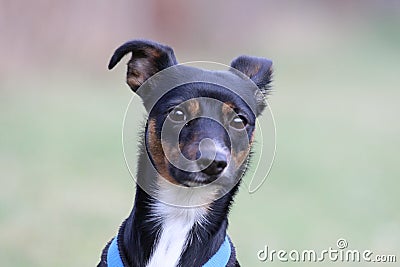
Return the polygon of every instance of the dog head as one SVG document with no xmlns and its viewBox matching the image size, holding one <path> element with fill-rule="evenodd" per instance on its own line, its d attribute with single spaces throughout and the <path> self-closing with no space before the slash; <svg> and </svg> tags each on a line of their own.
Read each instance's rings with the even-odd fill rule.
<svg viewBox="0 0 400 267">
<path fill-rule="evenodd" d="M 214 182 L 224 185 L 231 184 L 236 184 L 244 172 L 253 139 L 256 122 L 256 117 L 260 115 L 266 106 L 265 97 L 269 91 L 272 72 L 272 63 L 269 59 L 246 56 L 241 56 L 233 60 L 228 71 L 210 71 L 177 64 L 174 52 L 170 47 L 145 40 L 135 40 L 126 43 L 119 47 L 114 53 L 109 64 L 110 70 L 128 53 L 132 54 L 127 70 L 127 83 L 133 91 L 141 97 L 148 112 L 148 117 L 145 133 L 145 143 L 148 154 L 154 167 L 163 178 L 174 184 L 190 187 L 200 186 Z"/>
</svg>

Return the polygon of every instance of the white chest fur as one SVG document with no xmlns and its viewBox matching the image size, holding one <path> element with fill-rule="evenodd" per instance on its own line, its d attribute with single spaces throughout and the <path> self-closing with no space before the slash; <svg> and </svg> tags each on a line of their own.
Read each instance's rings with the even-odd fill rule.
<svg viewBox="0 0 400 267">
<path fill-rule="evenodd" d="M 182 208 L 169 206 L 159 202 L 156 208 L 158 210 L 158 214 L 162 213 L 161 228 L 161 234 L 158 242 L 146 267 L 157 267 L 161 266 L 166 267 L 173 267 L 177 265 L 179 261 L 188 239 L 188 235 L 193 226 L 196 222 L 201 223 L 202 217 L 202 213 L 201 208 Z"/>
<path fill-rule="evenodd" d="M 187 237 L 190 230 L 194 224 L 193 220 L 190 218 L 179 218 L 174 219 L 170 218 L 166 220 L 162 223 L 162 230 L 160 238 L 154 251 L 146 267 L 159 267 L 157 266 L 173 267 L 177 265 L 186 242 Z"/>
<path fill-rule="evenodd" d="M 147 267 L 157 267 L 161 266 L 166 267 L 175 267 L 179 262 L 182 253 L 188 242 L 188 239 L 194 237 L 188 235 L 195 223 L 199 224 L 201 227 L 205 220 L 205 215 L 207 210 L 207 206 L 187 207 L 172 206 L 161 202 L 156 202 L 152 208 L 154 216 L 152 219 L 160 223 L 161 227 L 160 237 L 146 266 Z M 159 199 L 161 199 L 168 203 L 177 203 L 176 200 L 182 201 L 187 204 L 189 202 L 187 198 L 192 199 L 194 195 L 188 194 L 175 188 L 171 189 L 170 185 L 160 182 L 160 190 L 158 193 Z M 167 198 L 175 198 L 175 200 L 169 199 Z"/>
</svg>

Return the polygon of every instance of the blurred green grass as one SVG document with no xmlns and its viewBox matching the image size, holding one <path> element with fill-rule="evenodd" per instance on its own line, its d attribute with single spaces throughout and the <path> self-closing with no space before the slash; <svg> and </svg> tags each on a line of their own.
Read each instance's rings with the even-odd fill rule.
<svg viewBox="0 0 400 267">
<path fill-rule="evenodd" d="M 347 239 L 351 249 L 370 249 L 377 253 L 396 254 L 400 249 L 399 177 L 398 154 L 400 141 L 399 106 L 399 92 L 400 54 L 397 44 L 379 36 L 366 34 L 340 43 L 336 43 L 316 51 L 294 56 L 279 52 L 274 54 L 275 68 L 274 85 L 276 92 L 269 98 L 277 125 L 277 153 L 273 168 L 264 185 L 255 194 L 249 194 L 243 185 L 231 213 L 229 232 L 237 247 L 238 256 L 243 266 L 286 265 L 291 263 L 260 263 L 255 254 L 267 244 L 272 249 L 325 249 L 335 246 L 336 240 L 342 237 Z M 2 83 L 0 106 L 1 139 L 0 164 L 2 172 L 0 183 L 0 257 L 3 266 L 92 266 L 97 263 L 101 250 L 130 211 L 133 201 L 134 185 L 124 164 L 121 143 L 122 118 L 131 93 L 123 83 L 123 69 L 116 72 L 85 76 L 80 72 L 54 70 L 20 77 L 11 77 Z M 297 262 L 296 266 L 309 266 Z"/>
</svg>

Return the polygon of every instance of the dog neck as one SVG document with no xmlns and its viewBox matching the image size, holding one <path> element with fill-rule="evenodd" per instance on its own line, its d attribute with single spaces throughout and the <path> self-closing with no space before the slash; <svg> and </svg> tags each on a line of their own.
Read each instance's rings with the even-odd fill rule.
<svg viewBox="0 0 400 267">
<path fill-rule="evenodd" d="M 174 202 L 175 198 L 190 200 L 193 196 L 182 195 L 169 189 L 162 179 L 159 185 L 158 196 L 151 196 L 137 185 L 134 207 L 123 228 L 122 239 L 123 252 L 129 266 L 145 266 L 149 267 L 158 266 L 201 266 L 215 254 L 224 241 L 228 224 L 227 218 L 230 206 L 238 185 L 225 195 L 207 205 L 192 207 L 182 207 L 172 206 L 166 203 Z M 147 161 L 139 156 L 138 173 L 157 176 Z M 203 192 L 194 197 L 207 197 L 207 192 Z M 149 177 L 140 177 L 147 179 Z"/>
</svg>

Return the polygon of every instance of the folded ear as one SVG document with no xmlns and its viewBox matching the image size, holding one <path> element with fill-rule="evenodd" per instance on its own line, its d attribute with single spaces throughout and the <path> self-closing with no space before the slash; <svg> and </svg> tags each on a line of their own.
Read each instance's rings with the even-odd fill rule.
<svg viewBox="0 0 400 267">
<path fill-rule="evenodd" d="M 258 87 L 264 95 L 268 94 L 269 92 L 272 75 L 272 61 L 268 59 L 264 58 L 245 56 L 240 56 L 231 62 L 231 67 L 241 72 L 251 79 Z"/>
<path fill-rule="evenodd" d="M 134 92 L 149 78 L 158 72 L 177 63 L 173 50 L 169 47 L 161 44 L 145 40 L 133 40 L 125 43 L 115 50 L 107 68 L 111 70 L 127 53 L 132 53 L 132 56 L 128 63 L 127 76 L 127 83 Z"/>
</svg>

